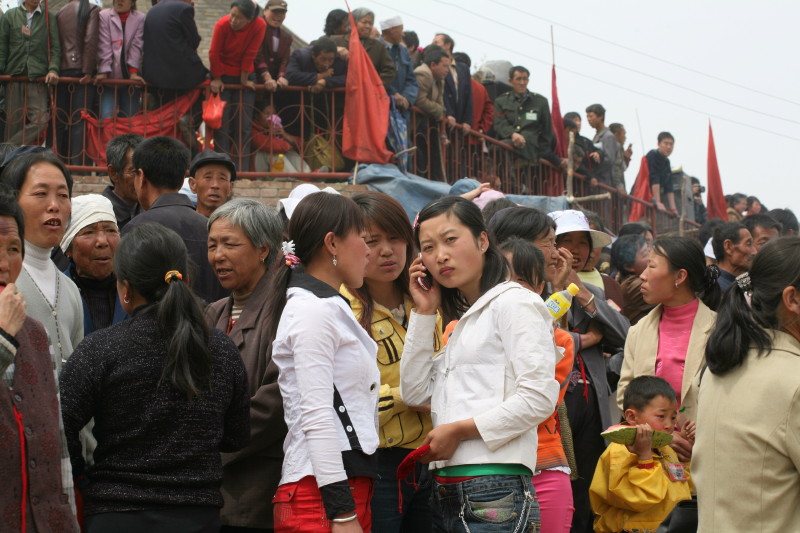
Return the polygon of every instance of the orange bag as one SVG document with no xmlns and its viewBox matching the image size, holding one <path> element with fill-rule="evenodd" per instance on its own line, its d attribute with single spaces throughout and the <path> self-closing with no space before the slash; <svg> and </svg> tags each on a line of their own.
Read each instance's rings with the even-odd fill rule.
<svg viewBox="0 0 800 533">
<path fill-rule="evenodd" d="M 227 103 L 221 99 L 220 93 L 219 93 L 209 95 L 203 102 L 203 113 L 202 118 L 208 128 L 215 130 L 219 129 L 222 125 L 224 108 Z"/>
</svg>

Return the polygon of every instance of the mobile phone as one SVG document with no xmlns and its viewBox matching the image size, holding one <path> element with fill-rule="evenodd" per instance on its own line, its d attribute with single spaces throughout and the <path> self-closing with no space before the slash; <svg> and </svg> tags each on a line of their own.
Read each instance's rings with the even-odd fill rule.
<svg viewBox="0 0 800 533">
<path fill-rule="evenodd" d="M 433 278 L 430 272 L 426 271 L 424 276 L 417 278 L 417 282 L 423 290 L 428 291 L 430 290 L 433 284 Z"/>
</svg>

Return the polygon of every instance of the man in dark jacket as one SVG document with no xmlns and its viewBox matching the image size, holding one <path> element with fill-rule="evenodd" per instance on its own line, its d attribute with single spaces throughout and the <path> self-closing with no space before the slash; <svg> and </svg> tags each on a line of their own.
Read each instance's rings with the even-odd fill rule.
<svg viewBox="0 0 800 533">
<path fill-rule="evenodd" d="M 13 76 L 25 76 L 28 82 L 11 82 L 6 85 L 6 115 L 5 140 L 16 145 L 29 145 L 40 144 L 49 120 L 48 85 L 58 84 L 61 59 L 61 48 L 56 15 L 46 13 L 39 0 L 25 0 L 20 6 L 9 10 L 0 20 L 0 73 Z M 41 77 L 46 78 L 44 83 L 32 81 Z"/>
<path fill-rule="evenodd" d="M 439 33 L 433 38 L 433 43 L 443 48 L 447 53 L 451 61 L 449 74 L 445 79 L 445 104 L 448 121 L 451 126 L 457 123 L 465 125 L 468 130 L 473 124 L 472 83 L 469 68 L 453 59 L 454 40 L 447 34 Z"/>
<path fill-rule="evenodd" d="M 550 151 L 554 136 L 548 102 L 544 96 L 531 92 L 527 89 L 530 73 L 524 66 L 513 66 L 509 73 L 509 80 L 513 90 L 498 97 L 495 101 L 495 121 L 494 126 L 497 138 L 514 146 L 519 155 L 535 165 L 539 163 L 539 159 Z"/>
<path fill-rule="evenodd" d="M 222 287 L 208 262 L 207 247 L 208 234 L 207 225 L 208 219 L 195 211 L 191 202 L 185 195 L 179 193 L 190 162 L 189 150 L 175 138 L 163 136 L 157 136 L 146 140 L 137 146 L 133 155 L 133 165 L 136 170 L 135 187 L 139 203 L 145 211 L 131 220 L 122 231 L 123 236 L 136 226 L 149 222 L 157 223 L 175 231 L 183 239 L 195 269 L 189 273 L 189 280 L 193 289 L 198 296 L 207 303 L 214 302 L 229 295 Z"/>
</svg>

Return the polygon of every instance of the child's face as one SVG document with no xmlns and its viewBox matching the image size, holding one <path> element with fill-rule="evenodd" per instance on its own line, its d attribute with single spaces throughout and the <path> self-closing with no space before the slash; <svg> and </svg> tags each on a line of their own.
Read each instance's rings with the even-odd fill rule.
<svg viewBox="0 0 800 533">
<path fill-rule="evenodd" d="M 663 396 L 656 396 L 647 405 L 644 409 L 640 410 L 634 408 L 630 408 L 625 411 L 625 416 L 628 423 L 632 425 L 649 424 L 652 429 L 672 434 L 674 430 L 677 417 L 677 402 L 669 399 Z"/>
</svg>

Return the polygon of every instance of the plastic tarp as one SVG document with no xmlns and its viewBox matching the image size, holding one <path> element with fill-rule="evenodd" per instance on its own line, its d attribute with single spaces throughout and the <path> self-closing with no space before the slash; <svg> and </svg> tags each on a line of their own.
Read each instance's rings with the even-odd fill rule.
<svg viewBox="0 0 800 533">
<path fill-rule="evenodd" d="M 463 178 L 452 185 L 442 182 L 432 181 L 409 173 L 405 174 L 392 164 L 372 164 L 368 165 L 360 165 L 356 178 L 356 182 L 369 188 L 387 194 L 397 200 L 404 208 L 411 222 L 419 211 L 430 202 L 449 194 L 461 194 L 473 189 L 479 185 L 479 181 L 469 178 Z M 506 197 L 517 204 L 538 209 L 546 213 L 570 208 L 566 196 L 551 197 L 508 194 Z"/>
</svg>

